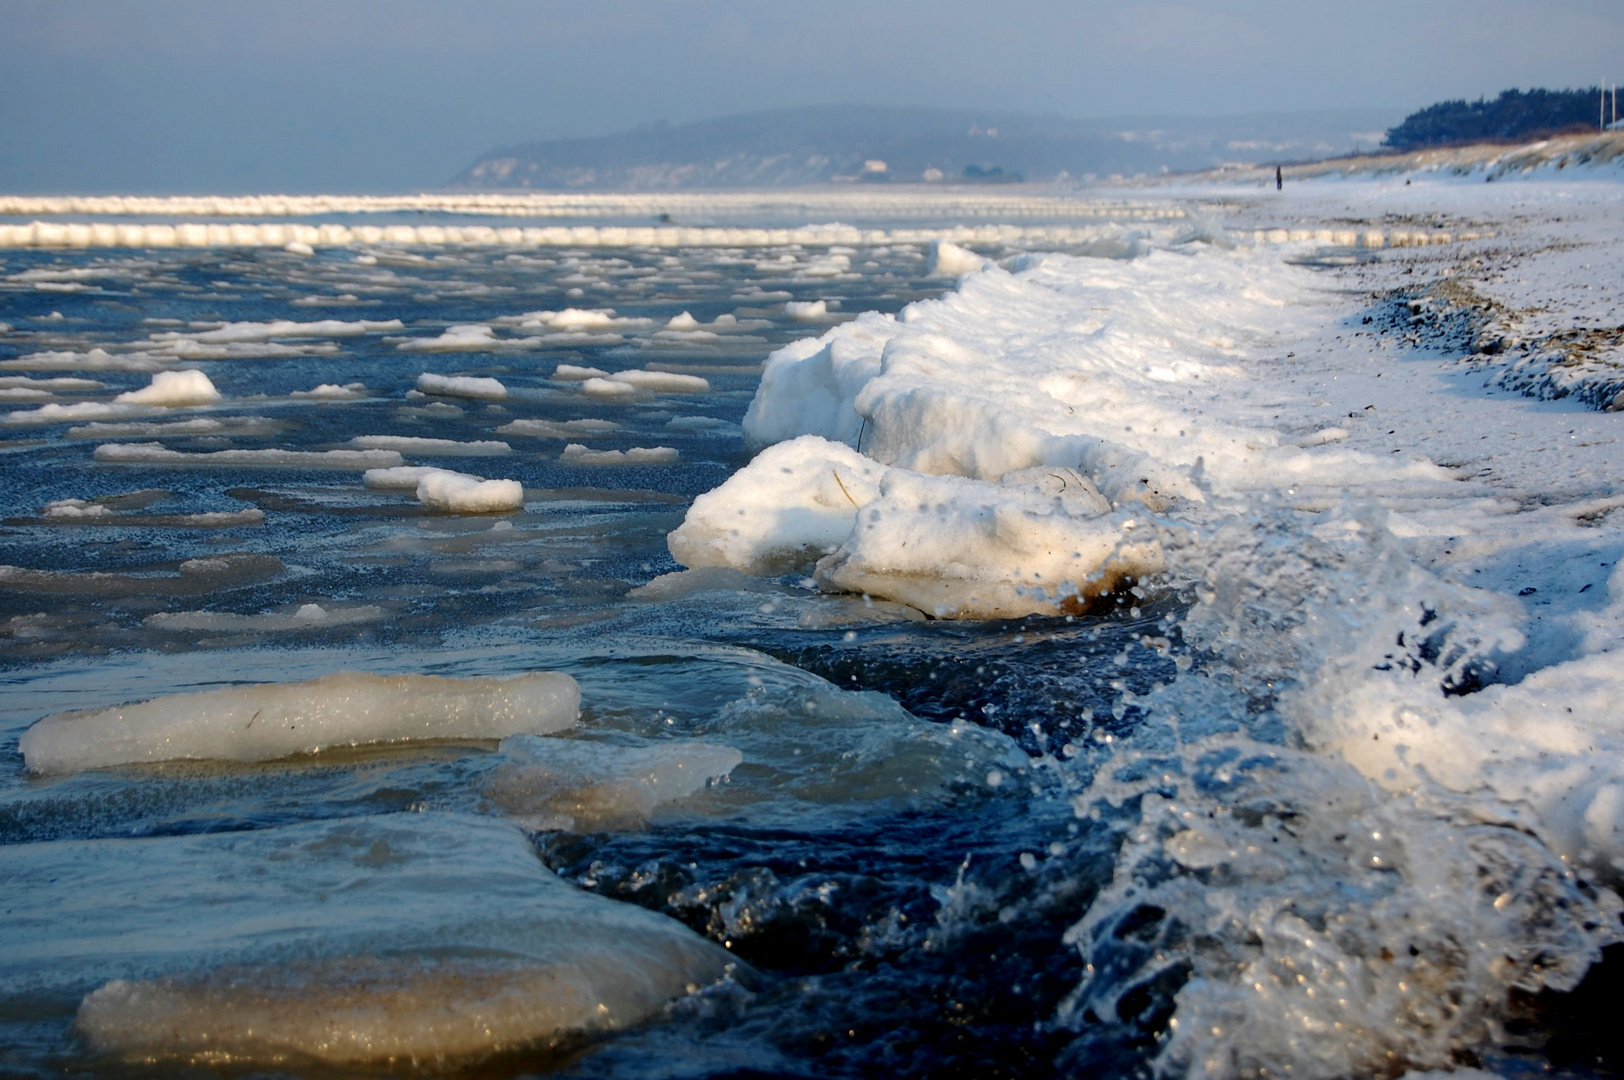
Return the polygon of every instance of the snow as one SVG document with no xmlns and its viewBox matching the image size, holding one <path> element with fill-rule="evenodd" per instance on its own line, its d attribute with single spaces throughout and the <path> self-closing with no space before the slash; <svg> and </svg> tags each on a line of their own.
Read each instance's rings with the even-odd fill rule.
<svg viewBox="0 0 1624 1080">
<path fill-rule="evenodd" d="M 958 277 L 983 268 L 991 261 L 965 248 L 946 240 L 937 240 L 931 242 L 927 256 L 932 276 Z"/>
<path fill-rule="evenodd" d="M 477 1066 L 497 1054 L 529 1052 L 573 1032 L 618 1030 L 657 1014 L 667 1002 L 720 978 L 734 958 L 672 919 L 590 894 L 547 871 L 522 831 L 491 817 L 424 811 L 194 835 L 8 845 L 0 855 L 0 870 L 14 904 L 30 913 L 0 926 L 0 980 L 70 1002 L 83 995 L 75 1025 L 92 1053 L 182 1070 L 208 1062 L 286 1071 L 290 1061 L 351 1072 L 398 1068 L 401 1061 Z"/>
<path fill-rule="evenodd" d="M 507 679 L 459 679 L 437 676 L 342 673 L 304 682 L 242 686 L 158 698 L 134 704 L 56 714 L 37 721 L 22 736 L 19 746 L 29 771 L 39 774 L 58 774 L 125 764 L 183 759 L 199 760 L 264 761 L 339 747 L 417 739 L 500 738 L 518 734 L 545 734 L 575 725 L 581 696 L 575 680 L 564 674 L 534 673 Z"/>
<path fill-rule="evenodd" d="M 760 575 L 783 573 L 835 551 L 852 532 L 858 511 L 876 497 L 884 467 L 843 444 L 810 435 L 770 446 L 718 488 L 697 497 L 680 526 L 667 537 L 672 558 L 687 567 L 725 566 Z"/>
<path fill-rule="evenodd" d="M 193 465 L 212 466 L 365 470 L 398 466 L 404 461 L 398 452 L 390 450 L 354 450 L 298 451 L 272 448 L 251 450 L 235 449 L 206 452 L 184 452 L 170 450 L 157 443 L 102 444 L 94 452 L 94 461 L 113 464 Z"/>
<path fill-rule="evenodd" d="M 523 486 L 517 481 L 504 479 L 488 480 L 452 472 L 434 470 L 421 475 L 416 488 L 416 497 L 425 507 L 442 512 L 468 514 L 505 512 L 522 509 L 524 502 Z"/>
<path fill-rule="evenodd" d="M 498 379 L 486 377 L 446 376 L 424 372 L 417 377 L 417 388 L 425 394 L 482 400 L 504 400 L 508 395 L 507 389 Z"/>
<path fill-rule="evenodd" d="M 113 400 L 118 403 L 171 407 L 205 405 L 221 400 L 222 396 L 205 373 L 195 369 L 155 372 L 148 387 L 120 394 Z"/>
<path fill-rule="evenodd" d="M 349 444 L 359 449 L 376 449 L 393 450 L 405 453 L 435 456 L 498 456 L 512 453 L 512 447 L 506 442 L 491 440 L 462 441 L 427 437 L 380 435 L 362 435 L 349 439 Z"/>
</svg>

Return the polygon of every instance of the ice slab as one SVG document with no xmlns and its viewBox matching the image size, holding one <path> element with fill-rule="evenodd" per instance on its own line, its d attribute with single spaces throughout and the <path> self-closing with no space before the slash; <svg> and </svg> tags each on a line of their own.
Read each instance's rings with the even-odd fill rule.
<svg viewBox="0 0 1624 1080">
<path fill-rule="evenodd" d="M 731 567 L 753 574 L 781 574 L 835 551 L 850 536 L 859 510 L 878 494 L 880 478 L 886 468 L 843 444 L 808 435 L 771 446 L 717 488 L 698 497 L 667 541 L 673 558 L 685 567 Z"/>
<path fill-rule="evenodd" d="M 417 380 L 417 388 L 425 394 L 483 400 L 502 400 L 508 396 L 507 388 L 497 379 L 485 377 L 447 376 L 430 373 L 421 373 Z"/>
<path fill-rule="evenodd" d="M 168 595 L 200 595 L 267 580 L 284 572 L 284 564 L 274 556 L 250 553 L 236 553 L 189 560 L 179 563 L 173 573 L 78 571 L 49 571 L 0 564 L 0 588 L 45 594 L 107 596 Z"/>
<path fill-rule="evenodd" d="M 587 894 L 549 873 L 519 830 L 498 820 L 430 811 L 212 835 L 10 845 L 0 852 L 11 915 L 0 928 L 0 996 L 83 997 L 75 1024 L 91 1052 L 142 1062 L 222 1066 L 458 1067 L 506 1051 L 543 1048 L 565 1033 L 613 1030 L 639 1022 L 672 999 L 723 975 L 733 958 L 665 916 Z"/>
<path fill-rule="evenodd" d="M 509 479 L 488 480 L 447 471 L 436 470 L 421 475 L 416 488 L 416 497 L 425 507 L 442 512 L 470 514 L 504 512 L 522 509 L 524 502 L 523 486 L 517 481 Z"/>
<path fill-rule="evenodd" d="M 670 464 L 680 460 L 680 451 L 670 447 L 634 447 L 623 450 L 594 451 L 583 444 L 571 443 L 564 448 L 559 460 L 567 464 L 588 465 Z"/>
<path fill-rule="evenodd" d="M 711 388 L 708 380 L 698 376 L 669 372 L 634 369 L 615 372 L 608 376 L 609 380 L 628 384 L 637 389 L 657 393 L 692 394 L 709 392 Z"/>
<path fill-rule="evenodd" d="M 148 387 L 119 394 L 114 400 L 119 403 L 170 407 L 204 405 L 219 401 L 223 397 L 204 372 L 194 369 L 155 372 Z"/>
<path fill-rule="evenodd" d="M 377 435 L 362 435 L 350 439 L 350 445 L 360 449 L 380 449 L 434 456 L 497 456 L 512 453 L 512 448 L 507 442 L 491 440 L 460 441 L 447 439 L 409 436 Z"/>
<path fill-rule="evenodd" d="M 527 418 L 512 421 L 496 429 L 498 434 L 529 436 L 542 438 L 573 439 L 596 437 L 618 430 L 621 426 L 611 421 L 592 419 L 580 419 L 561 422 Z"/>
<path fill-rule="evenodd" d="M 744 759 L 742 753 L 729 746 L 679 740 L 638 747 L 555 737 L 517 736 L 504 740 L 500 748 L 507 761 L 485 780 L 481 793 L 530 829 L 565 829 L 582 832 L 633 827 L 649 820 L 658 806 L 690 796 L 725 776 Z"/>
<path fill-rule="evenodd" d="M 881 477 L 878 494 L 856 513 L 851 537 L 817 566 L 816 579 L 823 588 L 897 600 L 941 618 L 1011 618 L 1029 614 L 1081 614 L 1096 597 L 1161 571 L 1165 561 L 1152 527 L 1129 510 L 1107 515 L 1104 500 L 1080 474 L 1070 473 L 1076 493 L 1069 501 L 1061 491 L 1048 492 L 1027 473 L 1010 474 L 1011 483 L 994 484 L 960 477 L 928 476 L 892 468 Z"/>
<path fill-rule="evenodd" d="M 260 449 L 236 449 L 207 452 L 184 452 L 170 450 L 157 443 L 104 444 L 96 448 L 93 454 L 95 461 L 118 464 L 188 465 L 277 468 L 368 470 L 400 466 L 404 458 L 395 450 L 352 450 L 298 451 L 274 448 Z"/>
<path fill-rule="evenodd" d="M 289 612 L 250 615 L 209 611 L 162 612 L 145 617 L 143 624 L 154 629 L 176 632 L 201 632 L 248 633 L 310 631 L 382 620 L 387 615 L 383 608 L 372 605 L 342 605 L 306 603 Z"/>
<path fill-rule="evenodd" d="M 124 764 L 183 759 L 264 761 L 337 747 L 418 739 L 501 738 L 517 734 L 542 734 L 573 726 L 578 715 L 581 691 L 571 676 L 555 673 L 531 673 L 507 679 L 464 679 L 419 675 L 383 676 L 351 672 L 303 682 L 243 686 L 163 697 L 135 704 L 54 714 L 33 724 L 18 744 L 28 769 L 35 773 L 63 773 Z"/>
</svg>

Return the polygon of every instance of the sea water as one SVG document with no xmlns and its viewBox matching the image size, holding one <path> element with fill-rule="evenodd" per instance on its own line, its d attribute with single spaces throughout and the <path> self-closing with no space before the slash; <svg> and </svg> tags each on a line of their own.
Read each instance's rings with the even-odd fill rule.
<svg viewBox="0 0 1624 1080">
<path fill-rule="evenodd" d="M 1353 1075 L 1517 1038 L 1466 1036 L 1381 972 L 1361 976 L 1374 1029 L 1292 1045 L 1267 1026 L 1225 1037 L 1223 987 L 1255 975 L 1251 931 L 1199 915 L 1294 896 L 1307 912 L 1298 982 L 1281 982 L 1280 1012 L 1314 1024 L 1295 987 L 1329 987 L 1397 942 L 1381 919 L 1416 924 L 1412 982 L 1474 1024 L 1490 977 L 1452 954 L 1416 868 L 1474 828 L 1510 877 L 1547 874 L 1550 904 L 1569 912 L 1595 900 L 1548 856 L 1481 820 L 1397 804 L 1339 765 L 1292 750 L 1256 686 L 1179 701 L 1189 725 L 1234 733 L 1188 756 L 1147 728 L 1149 709 L 1192 663 L 1220 664 L 1223 648 L 1182 638 L 1192 595 L 1175 589 L 1122 598 L 1079 615 L 1003 621 L 938 621 L 897 603 L 820 592 L 801 566 L 775 578 L 678 567 L 665 545 L 689 504 L 750 460 L 740 425 L 770 350 L 868 310 L 891 312 L 950 288 L 919 242 L 810 247 L 368 247 L 4 252 L 0 375 L 101 384 L 15 383 L 5 419 L 0 651 L 5 686 L 0 851 L 6 921 L 0 995 L 0 1071 L 170 1076 L 180 1065 L 327 1077 L 353 1069 L 583 1075 L 1122 1075 L 1164 1067 L 1208 1075 L 1262 1074 L 1286 1060 L 1308 1075 Z M 186 759 L 48 775 L 26 770 L 18 737 L 47 714 L 352 671 L 487 680 L 557 670 L 580 683 L 579 722 L 553 734 L 369 744 L 253 764 Z M 459 500 L 363 470 L 411 466 L 517 484 L 518 504 Z M 244 1030 L 319 1028 L 326 1016 L 368 1032 L 359 1049 L 288 1052 Z M 170 405 L 115 397 L 196 369 L 220 398 Z M 1517 1031 L 1586 1030 L 1581 1007 L 1531 997 Z M 433 1019 L 451 1001 L 475 1004 L 496 1054 Z M 1552 956 L 1585 954 L 1574 934 L 1546 918 Z M 1213 1034 L 1182 1051 L 1174 1003 Z M 1205 851 L 1254 851 L 1249 872 Z M 219 1029 L 235 1049 L 219 1053 L 197 1033 Z"/>
</svg>

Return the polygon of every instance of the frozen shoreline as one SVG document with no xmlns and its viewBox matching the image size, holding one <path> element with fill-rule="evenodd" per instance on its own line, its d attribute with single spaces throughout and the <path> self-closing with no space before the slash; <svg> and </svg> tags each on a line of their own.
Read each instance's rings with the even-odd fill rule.
<svg viewBox="0 0 1624 1080">
<path fill-rule="evenodd" d="M 1618 325 L 1624 306 L 1623 184 L 1594 180 L 1492 185 L 1382 181 L 1297 186 L 1286 194 L 1227 191 L 1227 226 L 1305 236 L 1294 247 L 1232 251 L 1193 242 L 1126 261 L 1029 256 L 967 274 L 956 291 L 889 317 L 867 316 L 773 354 L 745 425 L 748 438 L 774 448 L 697 503 L 671 545 L 680 560 L 760 573 L 797 554 L 816 558 L 823 587 L 899 600 L 950 618 L 1063 611 L 1132 550 L 1136 577 L 1195 599 L 1181 634 L 1195 649 L 1195 670 L 1136 706 L 1159 717 L 1118 754 L 1124 769 L 1175 744 L 1176 771 L 1193 778 L 1212 754 L 1264 752 L 1245 740 L 1260 700 L 1310 758 L 1276 763 L 1306 787 L 1271 788 L 1308 833 L 1344 821 L 1351 801 L 1386 821 L 1370 835 L 1396 850 L 1366 857 L 1401 881 L 1382 903 L 1411 929 L 1394 935 L 1344 898 L 1274 897 L 1270 875 L 1239 854 L 1266 840 L 1266 826 L 1155 826 L 1166 796 L 1104 775 L 1078 791 L 1077 808 L 1143 795 L 1146 826 L 1119 863 L 1120 895 L 1104 898 L 1072 934 L 1090 964 L 1110 963 L 1112 921 L 1152 897 L 1172 926 L 1234 912 L 1217 960 L 1195 953 L 1164 1060 L 1202 1077 L 1256 1068 L 1360 1072 L 1387 1054 L 1440 1065 L 1499 1021 L 1507 988 L 1569 990 L 1620 931 L 1616 887 L 1624 871 L 1624 723 L 1617 711 L 1624 626 L 1623 456 L 1605 382 L 1624 364 L 1617 341 L 1590 333 L 1584 355 L 1516 348 L 1519 338 L 1558 342 Z M 1424 956 L 1436 935 L 1473 934 L 1479 950 L 1423 993 L 1464 995 L 1470 1002 L 1446 1022 L 1418 1023 L 1405 1002 L 1426 979 L 1405 965 L 1373 970 L 1334 1004 L 1290 973 L 1324 962 L 1366 964 L 1370 949 Z M 1463 816 L 1515 827 L 1540 838 L 1540 860 L 1565 883 L 1560 901 L 1509 883 L 1487 909 L 1454 892 L 1502 858 L 1456 837 Z M 1494 234 L 1491 239 L 1366 255 L 1312 243 L 1316 230 L 1347 221 Z M 1558 373 L 1580 366 L 1603 390 L 1549 402 L 1551 379 L 1506 380 L 1532 357 Z M 1423 291 L 1491 299 L 1501 348 L 1483 349 L 1482 324 L 1456 303 L 1416 304 Z M 1100 504 L 1067 504 L 1064 487 L 1024 491 L 1021 472 L 1075 470 Z M 1167 821 L 1188 820 L 1206 796 L 1178 781 Z M 1121 971 L 1098 1001 L 1086 981 L 1079 998 L 1108 1017 Z M 1369 1044 L 1337 1034 L 1302 1043 L 1302 1029 L 1371 1031 Z M 1233 874 L 1223 901 L 1192 875 Z M 1114 532 L 1117 546 L 1090 550 L 1078 530 Z M 1324 868 L 1305 877 L 1298 892 L 1325 889 Z M 1056 581 L 1053 560 L 1069 556 L 1079 569 Z M 845 469 L 839 500 L 819 478 Z M 1306 903 L 1326 928 L 1306 926 Z M 933 545 L 921 562 L 906 546 Z"/>
</svg>

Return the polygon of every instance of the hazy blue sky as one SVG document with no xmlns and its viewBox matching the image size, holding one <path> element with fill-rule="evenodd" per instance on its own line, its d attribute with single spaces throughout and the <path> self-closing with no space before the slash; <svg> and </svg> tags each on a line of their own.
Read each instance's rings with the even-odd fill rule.
<svg viewBox="0 0 1624 1080">
<path fill-rule="evenodd" d="M 576 0 L 0 0 L 0 189 L 15 191 L 397 190 L 440 184 L 493 145 L 808 103 L 940 104 L 1073 115 L 1208 114 L 1362 106 L 1408 110 L 1445 97 L 1474 97 L 1512 86 L 1570 86 L 1624 78 L 1624 0 L 1239 0 L 1199 3 L 1170 0 Z"/>
</svg>

